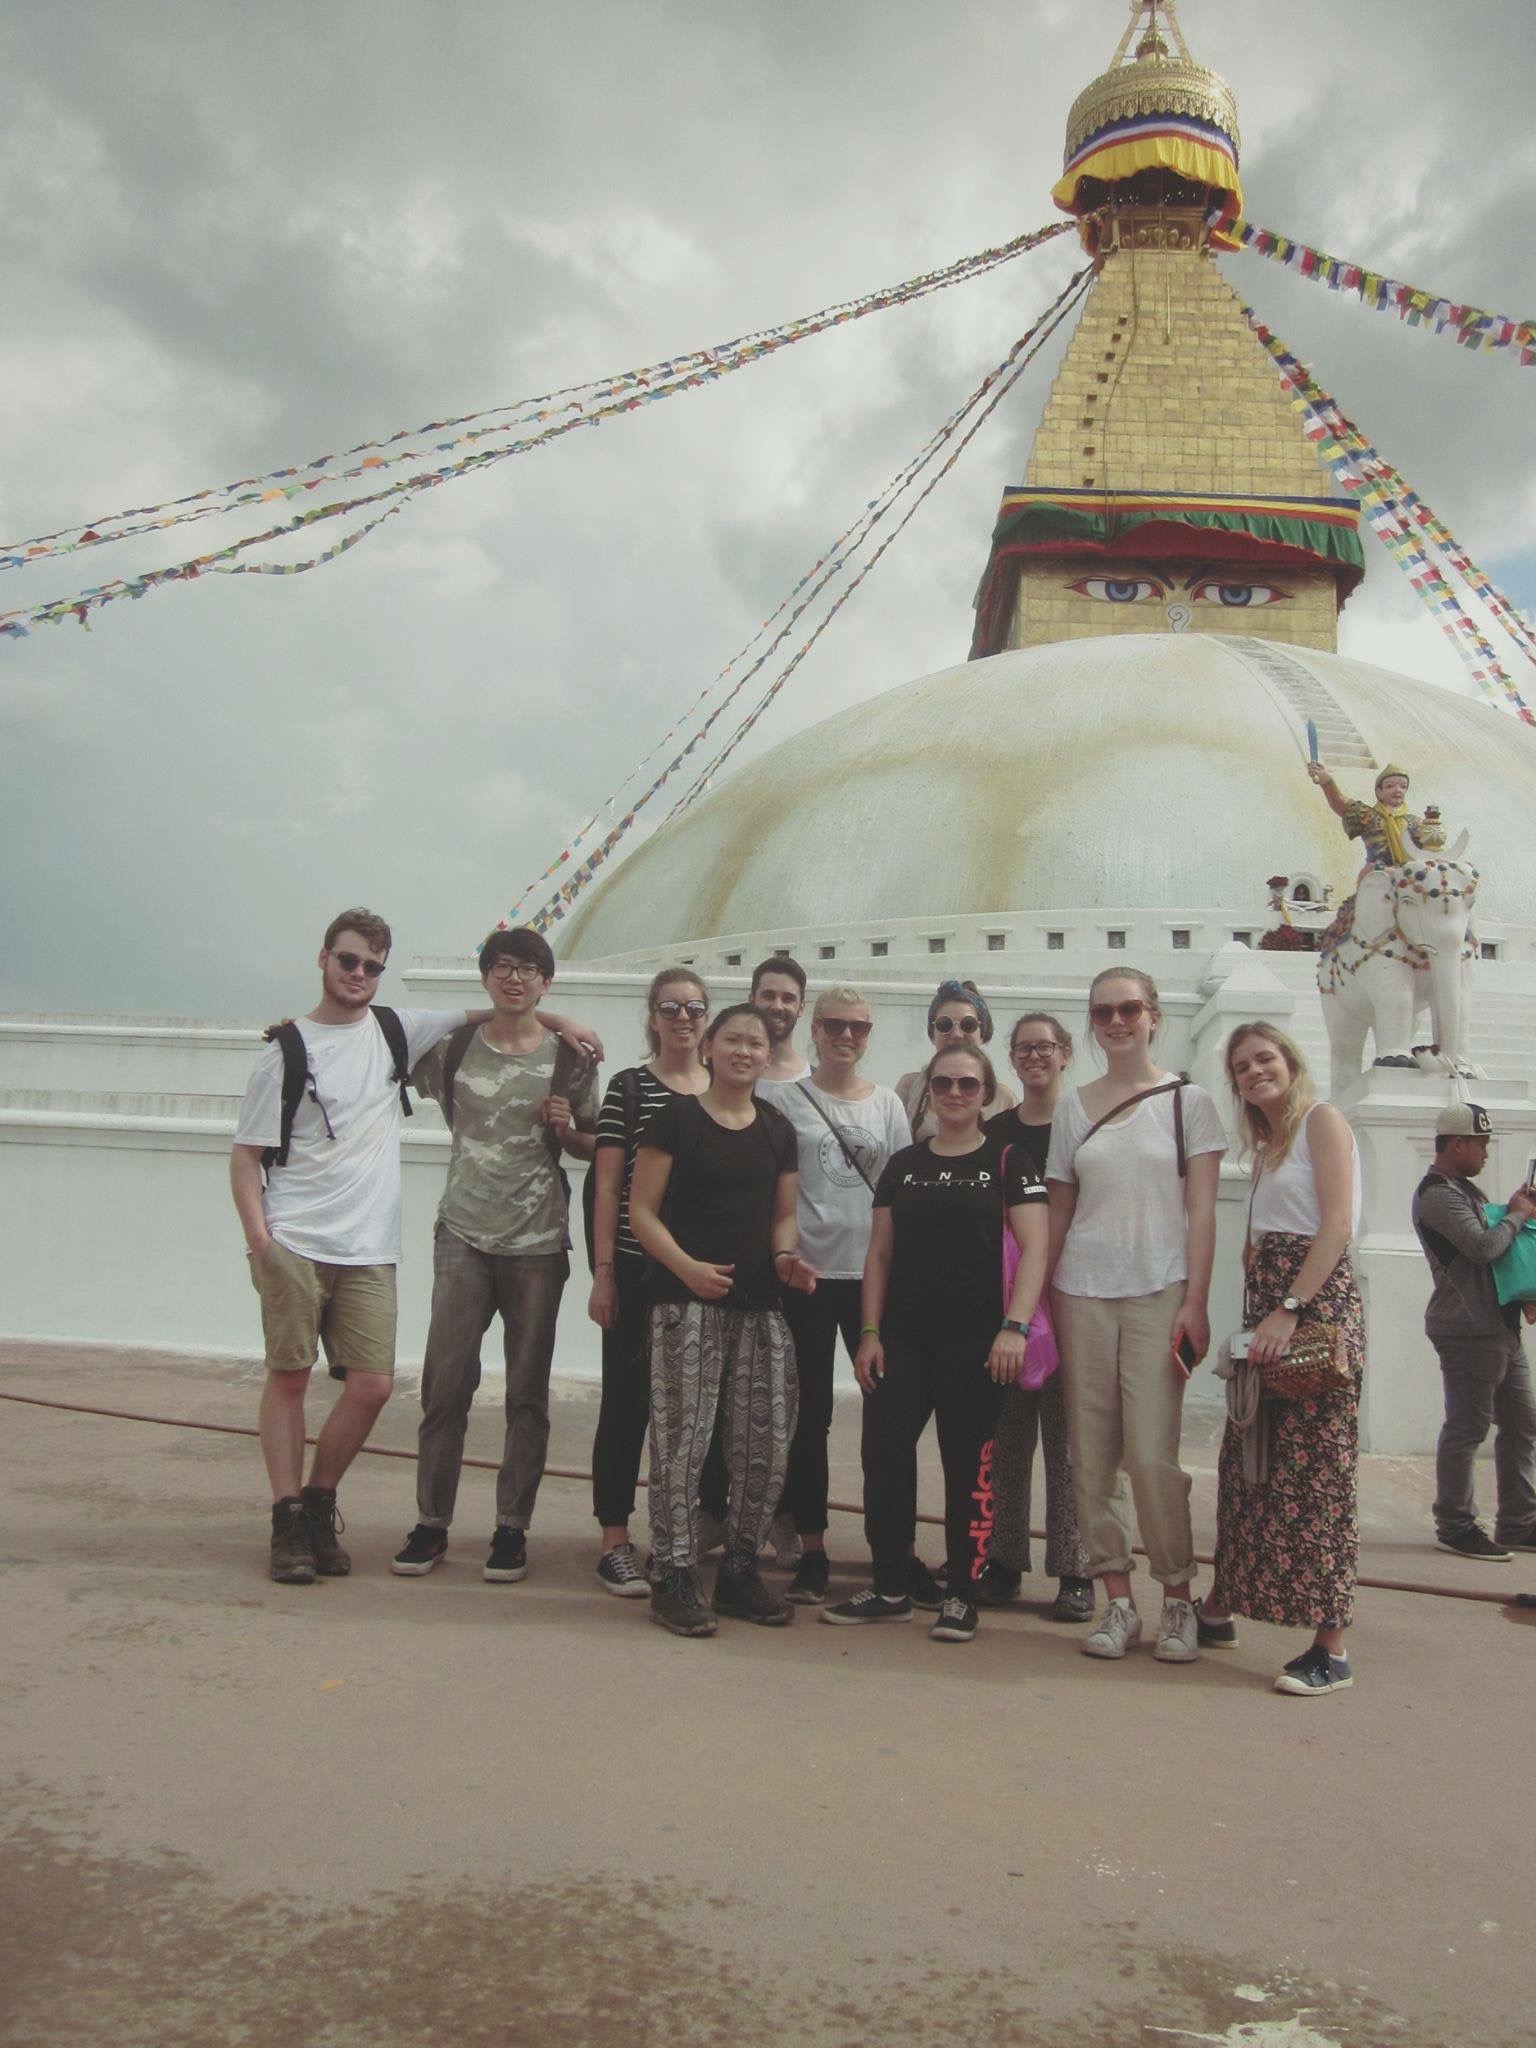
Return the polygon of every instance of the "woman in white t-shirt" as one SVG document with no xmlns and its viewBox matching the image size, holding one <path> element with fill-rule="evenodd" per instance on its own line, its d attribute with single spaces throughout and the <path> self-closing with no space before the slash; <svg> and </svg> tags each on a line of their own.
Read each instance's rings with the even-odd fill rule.
<svg viewBox="0 0 1536 2048">
<path fill-rule="evenodd" d="M 1079 1521 L 1093 1576 L 1103 1580 L 1109 1606 L 1081 1647 L 1091 1656 L 1119 1659 L 1140 1641 L 1141 1623 L 1131 1596 L 1132 1538 L 1126 1479 L 1153 1576 L 1165 1590 L 1155 1654 L 1162 1662 L 1191 1662 L 1198 1654 L 1197 1622 L 1191 1598 L 1194 1557 L 1187 1476 L 1179 1462 L 1183 1389 L 1210 1341 L 1207 1303 L 1214 1253 L 1216 1191 L 1226 1136 L 1208 1092 L 1158 1068 L 1150 1050 L 1161 1016 L 1156 986 L 1144 972 L 1116 967 L 1098 974 L 1089 990 L 1089 1020 L 1108 1071 L 1083 1089 L 1065 1091 L 1053 1118 L 1047 1172 L 1051 1209 L 1052 1308 L 1062 1367 Z"/>
<path fill-rule="evenodd" d="M 894 1090 L 866 1079 L 857 1071 L 874 1025 L 868 1005 L 856 989 L 844 987 L 823 991 L 817 999 L 810 1028 L 815 1062 L 807 1079 L 786 1083 L 759 1082 L 757 1092 L 791 1120 L 798 1140 L 798 1221 L 800 1250 L 819 1275 L 814 1294 L 785 1291 L 782 1309 L 794 1340 L 800 1403 L 780 1515 L 788 1520 L 804 1547 L 786 1596 L 798 1604 L 821 1604 L 827 1590 L 828 1438 L 832 1418 L 836 1343 L 840 1333 L 850 1361 L 859 1349 L 861 1278 L 869 1242 L 874 1189 L 888 1158 L 912 1142 L 906 1114 Z"/>
</svg>

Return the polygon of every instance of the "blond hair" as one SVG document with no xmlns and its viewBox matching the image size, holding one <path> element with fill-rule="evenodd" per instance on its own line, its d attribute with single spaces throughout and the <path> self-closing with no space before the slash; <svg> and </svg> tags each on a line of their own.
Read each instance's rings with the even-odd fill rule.
<svg viewBox="0 0 1536 2048">
<path fill-rule="evenodd" d="M 869 1006 L 867 999 L 857 990 L 848 986 L 825 989 L 817 995 L 812 1014 L 812 1026 L 822 1021 L 828 1009 L 834 1005 L 843 1006 L 857 1006 L 867 1010 Z"/>
<path fill-rule="evenodd" d="M 1261 1166 L 1272 1169 L 1287 1157 L 1296 1134 L 1313 1100 L 1309 1073 L 1303 1053 L 1292 1038 L 1278 1027 L 1260 1019 L 1238 1026 L 1228 1038 L 1222 1059 L 1237 1107 L 1241 1150 L 1252 1152 Z M 1288 1089 L 1273 1120 L 1243 1101 L 1233 1074 L 1233 1059 L 1238 1046 L 1253 1036 L 1273 1046 L 1285 1061 L 1290 1077 Z"/>
</svg>

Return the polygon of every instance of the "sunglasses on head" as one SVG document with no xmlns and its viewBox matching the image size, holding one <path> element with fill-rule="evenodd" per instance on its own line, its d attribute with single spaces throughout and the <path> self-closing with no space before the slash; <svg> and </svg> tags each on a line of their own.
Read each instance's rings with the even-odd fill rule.
<svg viewBox="0 0 1536 2048">
<path fill-rule="evenodd" d="M 1129 999 L 1115 1003 L 1100 1003 L 1090 1004 L 1088 1013 L 1092 1023 L 1103 1027 L 1116 1020 L 1133 1024 L 1148 1011 L 1150 1006 L 1142 999 Z"/>
<path fill-rule="evenodd" d="M 353 974 L 360 969 L 367 979 L 376 980 L 384 972 L 386 963 L 348 951 L 336 951 L 332 955 L 344 973 Z"/>
<path fill-rule="evenodd" d="M 938 1074 L 930 1078 L 930 1091 L 937 1096 L 946 1096 L 953 1093 L 967 1099 L 980 1095 L 983 1085 L 981 1077 L 973 1074 L 965 1075 Z"/>
<path fill-rule="evenodd" d="M 669 1021 L 673 1021 L 685 1015 L 690 1021 L 697 1021 L 708 1015 L 708 1004 L 700 999 L 679 1000 L 675 999 L 663 999 L 655 1005 L 656 1013 Z"/>
<path fill-rule="evenodd" d="M 956 1031 L 967 1035 L 979 1033 L 981 1027 L 979 1018 L 974 1015 L 969 1015 L 958 1019 L 947 1016 L 940 1016 L 934 1019 L 932 1029 L 946 1035 Z"/>
<path fill-rule="evenodd" d="M 872 1019 L 829 1018 L 820 1019 L 819 1028 L 834 1037 L 849 1036 L 854 1042 L 861 1043 L 867 1039 L 872 1029 Z"/>
</svg>

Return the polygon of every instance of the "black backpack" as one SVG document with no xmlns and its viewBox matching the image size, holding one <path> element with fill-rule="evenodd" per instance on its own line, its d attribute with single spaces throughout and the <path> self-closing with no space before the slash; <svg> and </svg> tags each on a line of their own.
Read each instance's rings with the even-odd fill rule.
<svg viewBox="0 0 1536 2048">
<path fill-rule="evenodd" d="M 314 1089 L 314 1077 L 309 1068 L 306 1044 L 296 1021 L 289 1019 L 265 1028 L 263 1038 L 279 1046 L 283 1064 L 279 1145 L 264 1148 L 261 1163 L 265 1173 L 288 1163 L 294 1120 L 307 1088 L 325 1120 L 327 1134 L 334 1139 L 328 1114 Z M 387 1044 L 392 1060 L 392 1077 L 398 1089 L 403 1112 L 408 1118 L 414 1114 L 407 1094 L 408 1050 L 404 1027 L 396 1011 L 385 1006 L 373 1005 L 370 1011 Z"/>
</svg>

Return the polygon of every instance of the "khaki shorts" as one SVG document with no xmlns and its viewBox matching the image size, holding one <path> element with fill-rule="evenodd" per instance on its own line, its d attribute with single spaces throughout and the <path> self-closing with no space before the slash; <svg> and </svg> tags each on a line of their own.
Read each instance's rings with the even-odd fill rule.
<svg viewBox="0 0 1536 2048">
<path fill-rule="evenodd" d="M 316 1263 L 272 1241 L 260 1262 L 248 1254 L 252 1283 L 260 1298 L 267 1368 L 272 1371 L 300 1371 L 314 1366 L 322 1343 L 330 1376 L 344 1380 L 349 1370 L 393 1376 L 396 1328 L 396 1268 L 392 1265 L 357 1266 Z"/>
</svg>

